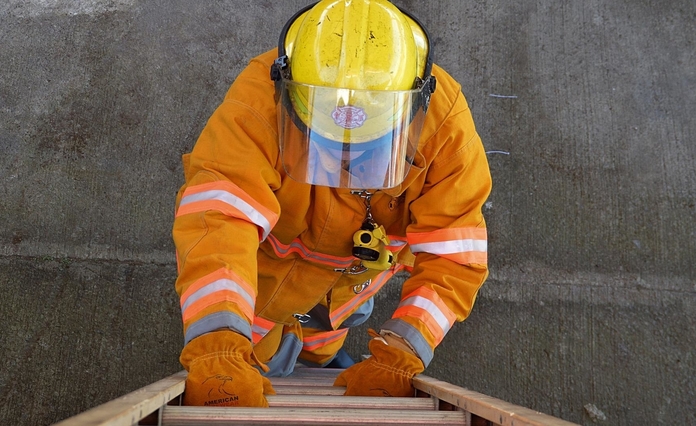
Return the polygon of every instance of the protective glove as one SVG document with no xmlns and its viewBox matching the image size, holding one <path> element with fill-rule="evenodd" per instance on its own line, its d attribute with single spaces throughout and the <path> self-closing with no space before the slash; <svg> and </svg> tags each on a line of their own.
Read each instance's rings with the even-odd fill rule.
<svg viewBox="0 0 696 426">
<path fill-rule="evenodd" d="M 188 370 L 183 401 L 184 405 L 213 406 L 268 407 L 268 403 L 264 395 L 275 394 L 269 380 L 261 375 L 258 370 L 251 365 L 253 354 L 251 344 L 247 338 L 230 330 L 226 330 L 205 334 L 194 339 L 185 346 L 181 354 L 180 363 Z"/>
<path fill-rule="evenodd" d="M 391 396 L 395 397 L 412 396 L 416 393 L 412 385 L 412 377 L 424 371 L 424 365 L 418 357 L 404 350 L 388 344 L 374 332 L 370 331 L 374 338 L 369 342 L 368 346 L 372 356 L 365 360 L 350 367 L 341 373 L 334 382 L 334 386 L 346 386 L 345 396 Z"/>
</svg>

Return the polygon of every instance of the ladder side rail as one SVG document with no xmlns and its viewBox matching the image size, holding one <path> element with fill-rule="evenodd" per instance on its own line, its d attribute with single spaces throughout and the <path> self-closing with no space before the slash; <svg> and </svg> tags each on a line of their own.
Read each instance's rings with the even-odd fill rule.
<svg viewBox="0 0 696 426">
<path fill-rule="evenodd" d="M 470 390 L 421 374 L 413 377 L 413 384 L 416 389 L 455 406 L 467 412 L 491 422 L 496 425 L 507 426 L 569 426 L 578 424 L 570 422 L 524 407 L 512 404 L 496 398 Z"/>
<path fill-rule="evenodd" d="M 135 424 L 149 416 L 158 414 L 161 421 L 163 413 L 171 422 L 175 417 L 180 422 L 182 411 L 175 409 L 168 412 L 165 406 L 183 394 L 185 385 L 186 371 L 181 371 L 166 378 L 55 424 L 55 426 L 86 425 L 118 426 Z M 422 393 L 430 395 L 435 406 L 444 402 L 460 409 L 466 415 L 468 424 L 475 416 L 493 424 L 503 426 L 568 426 L 576 424 L 516 405 L 424 375 L 418 375 L 413 378 L 414 387 Z M 275 405 L 279 408 L 284 405 L 293 405 L 293 399 L 302 395 L 318 397 L 322 395 L 337 397 L 342 394 L 345 388 L 330 387 L 322 379 L 313 386 L 301 382 L 277 384 L 281 390 Z M 212 420 L 217 416 L 207 417 L 197 413 L 191 421 Z M 316 415 L 322 409 L 317 406 L 312 414 Z M 307 406 L 303 415 L 309 415 L 311 411 Z M 314 371 L 306 371 L 308 377 L 314 376 Z M 397 417 L 392 420 L 396 422 L 404 420 Z M 184 413 L 189 412 L 187 408 L 181 407 Z M 362 408 L 368 408 L 371 404 L 367 404 Z M 286 391 L 288 396 L 282 396 Z M 446 415 L 447 411 L 439 413 Z M 288 400 L 281 402 L 283 398 Z"/>
<path fill-rule="evenodd" d="M 121 426 L 130 426 L 137 423 L 141 420 L 160 409 L 168 403 L 182 394 L 185 386 L 186 371 L 181 371 L 168 377 L 86 411 L 57 423 L 54 426 L 80 426 L 84 425 Z"/>
</svg>

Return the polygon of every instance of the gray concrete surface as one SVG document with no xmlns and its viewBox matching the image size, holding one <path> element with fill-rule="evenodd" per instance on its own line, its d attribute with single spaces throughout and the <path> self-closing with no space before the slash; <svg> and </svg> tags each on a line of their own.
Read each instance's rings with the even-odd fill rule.
<svg viewBox="0 0 696 426">
<path fill-rule="evenodd" d="M 486 148 L 497 152 L 489 155 L 495 186 L 486 209 L 490 233 L 490 277 L 470 318 L 448 334 L 428 373 L 460 385 L 584 425 L 696 424 L 696 222 L 696 3 L 690 0 L 616 0 L 503 2 L 499 0 L 419 2 L 394 2 L 416 12 L 433 32 L 438 61 L 461 82 Z M 48 425 L 179 370 L 180 320 L 173 285 L 175 269 L 170 232 L 175 192 L 182 181 L 179 156 L 189 149 L 225 91 L 249 58 L 275 44 L 280 26 L 305 1 L 65 0 L 6 0 L 0 4 L 0 317 L 0 418 L 3 424 Z M 379 312 L 369 325 L 378 326 L 398 298 L 398 279 L 378 298 Z M 366 352 L 363 329 L 349 337 L 348 348 L 354 356 Z"/>
</svg>

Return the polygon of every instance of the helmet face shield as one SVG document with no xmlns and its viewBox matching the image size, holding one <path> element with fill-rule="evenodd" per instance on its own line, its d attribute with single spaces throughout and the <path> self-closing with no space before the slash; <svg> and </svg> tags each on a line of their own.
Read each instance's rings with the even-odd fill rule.
<svg viewBox="0 0 696 426">
<path fill-rule="evenodd" d="M 396 187 L 404 181 L 413 161 L 429 102 L 436 85 L 435 77 L 431 75 L 432 57 L 428 33 L 416 18 L 386 0 L 322 0 L 299 11 L 286 23 L 279 38 L 278 57 L 271 67 L 271 78 L 275 81 L 280 151 L 285 171 L 293 179 L 308 184 L 350 189 L 383 189 Z"/>
<path fill-rule="evenodd" d="M 418 143 L 430 92 L 424 88 L 396 91 L 372 90 L 357 90 L 302 84 L 282 77 L 278 102 L 278 125 L 280 148 L 283 165 L 288 175 L 299 182 L 330 187 L 360 189 L 375 189 L 392 188 L 403 182 L 410 168 Z"/>
</svg>

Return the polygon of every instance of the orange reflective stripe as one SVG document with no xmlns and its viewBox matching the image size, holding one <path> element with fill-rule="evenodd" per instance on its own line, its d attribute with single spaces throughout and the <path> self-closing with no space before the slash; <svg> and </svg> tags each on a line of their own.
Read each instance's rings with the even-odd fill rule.
<svg viewBox="0 0 696 426">
<path fill-rule="evenodd" d="M 340 340 L 348 333 L 348 329 L 342 329 L 340 330 L 330 331 L 323 333 L 318 334 L 314 336 L 308 337 L 303 339 L 303 350 L 312 351 Z"/>
<path fill-rule="evenodd" d="M 375 277 L 367 288 L 344 304 L 332 311 L 329 316 L 332 326 L 335 327 L 341 324 L 347 315 L 348 315 L 355 309 L 361 305 L 381 289 L 388 280 L 403 267 L 402 265 L 396 265 L 393 269 L 381 273 Z"/>
<path fill-rule="evenodd" d="M 238 307 L 250 321 L 253 319 L 253 310 L 255 303 L 256 294 L 253 288 L 238 275 L 231 271 L 224 268 L 220 269 L 197 280 L 193 283 L 182 293 L 180 301 L 182 312 L 182 316 L 185 321 L 204 309 L 215 304 L 222 303 L 227 301 L 236 303 Z"/>
<path fill-rule="evenodd" d="M 250 321 L 254 314 L 253 308 L 247 304 L 243 297 L 236 293 L 231 291 L 223 291 L 210 294 L 197 300 L 196 302 L 191 304 L 186 311 L 182 312 L 182 317 L 184 321 L 186 321 L 199 312 L 208 307 L 219 303 L 230 302 L 235 303 L 246 317 L 247 317 Z"/>
<path fill-rule="evenodd" d="M 187 301 L 187 299 L 202 288 L 210 284 L 219 280 L 230 280 L 239 285 L 247 293 L 254 298 L 256 293 L 254 289 L 240 276 L 234 272 L 225 268 L 221 268 L 197 280 L 184 291 L 181 296 L 181 301 L 182 307 Z"/>
<path fill-rule="evenodd" d="M 405 316 L 413 317 L 423 322 L 435 338 L 438 345 L 450 329 L 456 320 L 456 315 L 444 302 L 434 290 L 426 287 L 421 287 L 403 298 L 398 308 L 391 318 L 397 318 Z"/>
<path fill-rule="evenodd" d="M 206 296 L 205 296 L 188 306 L 188 308 L 182 314 L 183 321 L 186 321 L 202 310 L 213 305 L 226 302 L 231 302 L 235 303 L 245 316 L 249 319 L 253 318 L 253 309 L 242 296 L 235 292 L 229 291 L 219 291 Z"/>
<path fill-rule="evenodd" d="M 392 317 L 393 319 L 406 316 L 418 319 L 419 320 L 424 323 L 435 339 L 435 345 L 439 344 L 444 338 L 445 334 L 441 327 L 427 310 L 414 306 L 405 306 L 397 308 Z"/>
<path fill-rule="evenodd" d="M 260 236 L 262 240 L 266 238 L 278 220 L 278 215 L 258 202 L 236 185 L 228 181 L 218 181 L 189 187 L 185 190 L 176 213 L 176 217 L 187 214 L 211 210 L 219 212 L 228 216 L 246 220 L 261 228 Z"/>
<path fill-rule="evenodd" d="M 288 245 L 281 243 L 274 235 L 269 235 L 268 240 L 276 255 L 280 258 L 287 258 L 292 252 L 307 260 L 317 263 L 339 268 L 346 268 L 350 266 L 355 262 L 356 258 L 351 256 L 347 257 L 339 257 L 310 251 L 301 241 L 298 237 Z"/>
<path fill-rule="evenodd" d="M 425 233 L 408 233 L 408 240 L 412 253 L 424 252 L 434 254 L 453 261 L 460 264 L 478 263 L 483 264 L 487 264 L 487 232 L 486 228 L 469 227 L 463 228 L 448 228 Z"/>
<path fill-rule="evenodd" d="M 471 227 L 464 227 L 462 228 L 448 228 L 436 230 L 431 232 L 419 233 L 409 233 L 407 238 L 410 244 L 416 244 L 432 242 L 437 242 L 451 240 L 465 239 L 486 240 L 487 238 L 487 228 Z"/>
<path fill-rule="evenodd" d="M 254 344 L 258 343 L 264 336 L 277 324 L 272 321 L 256 316 L 254 319 L 252 327 L 252 340 Z"/>
</svg>

